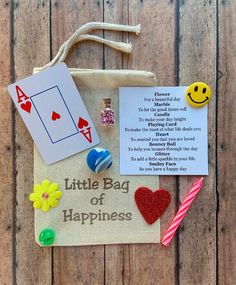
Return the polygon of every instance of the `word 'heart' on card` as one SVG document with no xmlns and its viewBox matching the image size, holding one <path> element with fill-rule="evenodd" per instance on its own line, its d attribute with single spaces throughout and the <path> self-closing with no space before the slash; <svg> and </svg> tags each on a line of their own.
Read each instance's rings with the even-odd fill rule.
<svg viewBox="0 0 236 285">
<path fill-rule="evenodd" d="M 153 192 L 153 191 L 146 187 L 141 187 L 136 190 L 135 195 L 135 201 L 140 212 L 147 223 L 151 225 L 152 224 L 163 214 L 169 205 L 171 200 L 171 198 L 170 193 L 163 189 L 157 190 Z"/>
<path fill-rule="evenodd" d="M 53 121 L 55 121 L 61 118 L 60 114 L 56 113 L 58 112 L 53 111 L 51 117 Z"/>
<path fill-rule="evenodd" d="M 88 126 L 88 121 L 87 121 L 84 119 L 80 117 L 79 116 L 78 124 L 78 128 L 81 129 Z"/>
<path fill-rule="evenodd" d="M 28 102 L 23 103 L 20 105 L 23 110 L 29 113 L 31 112 L 31 108 L 32 104 L 30 101 L 26 101 Z"/>
</svg>

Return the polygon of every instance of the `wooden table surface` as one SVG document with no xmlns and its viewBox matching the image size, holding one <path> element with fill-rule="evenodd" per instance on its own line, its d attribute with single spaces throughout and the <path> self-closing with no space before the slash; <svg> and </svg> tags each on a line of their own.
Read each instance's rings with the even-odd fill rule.
<svg viewBox="0 0 236 285">
<path fill-rule="evenodd" d="M 218 284 L 225 285 L 236 284 L 236 189 L 235 184 L 236 176 L 235 147 L 236 95 L 236 0 L 230 0 L 123 0 L 30 0 L 1 0 L 0 7 L 0 92 L 1 96 L 0 113 L 0 276 L 0 284 L 17 284 L 21 285 L 36 284 L 108 284 L 127 284 L 138 285 L 161 284 L 165 285 Z M 133 43 L 133 52 L 129 57 L 99 44 L 86 43 L 72 49 L 67 61 L 69 66 L 85 68 L 118 69 L 136 69 L 152 71 L 156 74 L 158 85 L 162 86 L 187 85 L 195 81 L 207 82 L 212 88 L 213 98 L 209 106 L 209 174 L 205 181 L 205 187 L 184 220 L 175 238 L 169 247 L 165 248 L 158 244 L 73 247 L 39 248 L 34 241 L 34 232 L 33 209 L 28 197 L 33 185 L 33 142 L 18 113 L 15 109 L 5 88 L 8 84 L 31 74 L 34 66 L 41 66 L 47 63 L 55 54 L 61 44 L 81 25 L 90 21 L 101 21 L 126 24 L 141 24 L 142 29 L 139 36 L 106 32 L 98 34 L 110 39 L 123 40 L 130 39 Z M 161 176 L 160 185 L 173 193 L 171 207 L 162 219 L 162 235 L 194 177 L 178 176 Z"/>
</svg>

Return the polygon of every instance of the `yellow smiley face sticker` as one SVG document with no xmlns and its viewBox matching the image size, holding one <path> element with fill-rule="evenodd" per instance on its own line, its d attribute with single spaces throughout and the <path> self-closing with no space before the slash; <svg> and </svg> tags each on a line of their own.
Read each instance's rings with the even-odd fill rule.
<svg viewBox="0 0 236 285">
<path fill-rule="evenodd" d="M 186 99 L 189 105 L 196 108 L 202 107 L 208 103 L 210 101 L 211 97 L 211 91 L 210 87 L 206 84 L 202 82 L 195 82 L 188 87 L 186 93 Z"/>
</svg>

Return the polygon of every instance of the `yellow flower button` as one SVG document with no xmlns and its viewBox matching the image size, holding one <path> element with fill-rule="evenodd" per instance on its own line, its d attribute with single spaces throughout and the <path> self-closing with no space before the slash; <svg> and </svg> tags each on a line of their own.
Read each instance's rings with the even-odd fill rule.
<svg viewBox="0 0 236 285">
<path fill-rule="evenodd" d="M 38 184 L 34 185 L 34 192 L 29 195 L 29 199 L 32 203 L 33 201 L 33 206 L 34 208 L 43 210 L 45 212 L 49 211 L 52 206 L 54 208 L 57 207 L 59 203 L 59 199 L 61 198 L 62 194 L 62 192 L 60 191 L 58 183 L 52 183 L 51 184 L 49 180 L 43 180 L 41 184 Z"/>
</svg>

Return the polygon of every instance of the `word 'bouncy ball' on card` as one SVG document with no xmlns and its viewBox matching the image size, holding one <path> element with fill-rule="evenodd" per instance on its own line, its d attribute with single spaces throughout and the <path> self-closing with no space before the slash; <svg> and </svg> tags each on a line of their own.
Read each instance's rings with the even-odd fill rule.
<svg viewBox="0 0 236 285">
<path fill-rule="evenodd" d="M 18 82 L 8 86 L 8 90 L 35 142 L 40 153 L 47 164 L 51 164 L 77 153 L 92 147 L 98 144 L 100 140 L 90 117 L 81 98 L 77 88 L 65 64 L 61 63 L 24 79 Z"/>
<path fill-rule="evenodd" d="M 110 168 L 112 164 L 112 158 L 111 154 L 108 150 L 101 148 L 94 148 L 88 153 L 87 158 L 87 164 L 90 169 L 94 172 L 97 173 L 101 173 Z"/>
</svg>

